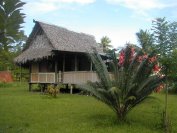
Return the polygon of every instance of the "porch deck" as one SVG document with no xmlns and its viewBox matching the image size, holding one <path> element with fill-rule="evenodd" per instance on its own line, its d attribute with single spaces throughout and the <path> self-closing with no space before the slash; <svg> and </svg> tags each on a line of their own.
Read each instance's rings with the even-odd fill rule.
<svg viewBox="0 0 177 133">
<path fill-rule="evenodd" d="M 94 82 L 99 80 L 97 76 L 96 72 L 90 71 L 72 71 L 70 72 L 60 72 L 56 74 L 54 72 L 52 73 L 31 73 L 31 76 L 30 83 L 55 83 L 72 84 L 80 84 L 87 83 L 87 81 L 91 81 Z M 55 77 L 56 76 L 58 77 Z"/>
</svg>

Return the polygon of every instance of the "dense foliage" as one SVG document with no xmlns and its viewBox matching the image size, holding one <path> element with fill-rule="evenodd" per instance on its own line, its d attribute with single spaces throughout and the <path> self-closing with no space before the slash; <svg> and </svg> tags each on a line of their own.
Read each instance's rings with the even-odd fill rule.
<svg viewBox="0 0 177 133">
<path fill-rule="evenodd" d="M 165 69 L 163 70 L 166 70 L 162 72 L 166 75 L 167 75 L 168 82 L 171 88 L 177 89 L 177 87 L 175 84 L 175 83 L 177 80 L 177 65 L 176 61 L 177 55 L 176 56 L 177 44 L 177 22 L 172 22 L 168 21 L 164 18 L 157 18 L 153 21 L 152 26 L 150 32 L 146 30 L 141 30 L 136 34 L 139 41 L 139 43 L 144 51 L 148 53 L 149 53 L 154 50 L 156 50 L 156 51 L 159 56 L 159 61 Z"/>
<path fill-rule="evenodd" d="M 162 57 L 166 56 L 170 56 L 170 55 L 173 51 L 173 50 L 177 48 L 177 22 L 170 22 L 168 21 L 164 18 L 158 18 L 154 20 L 152 24 L 152 29 L 155 42 L 154 45 L 155 49 L 157 49 L 157 50 L 161 56 Z"/>
<path fill-rule="evenodd" d="M 100 56 L 95 52 L 95 54 L 91 54 L 91 59 L 96 69 L 100 82 L 98 82 L 94 83 L 90 82 L 86 85 L 81 86 L 82 89 L 87 91 L 93 94 L 95 97 L 103 102 L 113 109 L 116 113 L 119 120 L 124 120 L 125 117 L 128 112 L 134 107 L 141 102 L 150 94 L 163 82 L 164 78 L 159 72 L 160 71 L 160 67 L 158 65 L 157 60 L 157 56 L 153 53 L 148 55 L 144 54 L 141 50 L 135 53 L 134 49 L 135 48 L 129 45 L 124 49 L 121 52 L 119 56 L 119 60 L 118 61 L 115 52 L 113 52 L 112 57 L 112 62 L 111 62 L 113 78 L 110 77 L 106 67 Z"/>
<path fill-rule="evenodd" d="M 21 0 L 1 0 L 0 3 L 0 37 L 0 48 L 6 51 L 8 51 L 12 46 L 12 44 L 21 39 L 22 34 L 23 36 L 23 31 L 19 30 L 22 28 L 21 25 L 22 24 L 24 23 L 24 15 L 25 14 L 21 13 L 21 7 L 26 3 L 19 1 Z"/>
<path fill-rule="evenodd" d="M 22 24 L 24 23 L 24 19 L 25 15 L 21 12 L 22 8 L 25 3 L 20 1 L 21 0 L 0 0 L 0 71 L 11 70 L 15 73 L 20 73 L 20 68 L 16 66 L 15 65 L 13 61 L 14 57 L 15 57 L 20 53 L 23 48 L 24 43 L 27 38 L 24 34 L 24 32 L 22 29 Z"/>
<path fill-rule="evenodd" d="M 141 29 L 138 33 L 136 33 L 138 41 L 142 49 L 147 53 L 148 53 L 152 52 L 152 46 L 154 43 L 154 39 L 152 34 L 147 30 L 145 30 L 145 31 Z"/>
</svg>

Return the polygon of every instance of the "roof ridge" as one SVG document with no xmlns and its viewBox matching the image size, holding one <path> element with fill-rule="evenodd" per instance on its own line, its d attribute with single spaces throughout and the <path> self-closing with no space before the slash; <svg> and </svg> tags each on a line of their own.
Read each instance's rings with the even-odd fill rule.
<svg viewBox="0 0 177 133">
<path fill-rule="evenodd" d="M 80 34 L 88 36 L 96 38 L 93 36 L 93 35 L 81 32 L 77 32 L 73 30 L 71 30 L 67 28 L 60 26 L 59 26 L 55 24 L 50 23 L 42 21 L 34 21 L 37 22 L 40 24 L 48 25 L 52 26 L 56 26 L 54 27 L 59 28 L 65 30 L 69 32 L 74 32 L 72 33 Z"/>
</svg>

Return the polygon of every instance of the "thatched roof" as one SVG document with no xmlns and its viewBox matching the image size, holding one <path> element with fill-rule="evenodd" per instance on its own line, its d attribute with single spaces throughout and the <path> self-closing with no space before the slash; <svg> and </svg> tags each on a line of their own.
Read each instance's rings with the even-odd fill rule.
<svg viewBox="0 0 177 133">
<path fill-rule="evenodd" d="M 57 51 L 78 52 L 82 52 L 84 53 L 93 51 L 93 47 L 95 47 L 99 53 L 102 53 L 102 50 L 98 45 L 95 40 L 94 36 L 88 35 L 87 34 L 74 32 L 64 28 L 53 25 L 52 25 L 37 21 L 35 21 L 35 25 L 32 32 L 29 37 L 27 41 L 27 46 L 24 50 L 19 56 L 15 58 L 15 62 L 19 64 L 23 64 L 27 62 L 44 58 L 51 56 L 52 56 L 53 52 L 51 51 Z"/>
</svg>

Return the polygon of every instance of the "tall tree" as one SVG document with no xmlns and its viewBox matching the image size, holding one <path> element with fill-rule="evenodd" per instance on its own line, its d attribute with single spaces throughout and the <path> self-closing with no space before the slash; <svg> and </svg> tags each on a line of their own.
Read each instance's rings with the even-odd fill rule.
<svg viewBox="0 0 177 133">
<path fill-rule="evenodd" d="M 113 52 L 112 57 L 112 63 L 113 78 L 110 77 L 106 67 L 99 54 L 95 53 L 96 54 L 91 54 L 91 59 L 94 64 L 97 73 L 100 80 L 100 81 L 95 83 L 91 83 L 91 82 L 86 85 L 79 86 L 83 89 L 90 92 L 98 99 L 106 104 L 113 109 L 117 115 L 118 120 L 124 120 L 128 112 L 134 107 L 147 98 L 148 95 L 159 86 L 164 79 L 165 78 L 160 76 L 155 72 L 159 71 L 157 64 L 156 56 L 153 53 L 149 55 L 144 55 L 142 51 L 140 51 L 136 53 L 134 53 L 134 47 L 128 45 L 126 48 L 121 51 L 119 58 L 119 60 L 117 60 L 117 56 L 116 56 L 115 52 Z"/>
<path fill-rule="evenodd" d="M 175 52 L 177 49 L 177 24 L 176 22 L 172 22 L 172 23 L 168 21 L 167 22 L 165 18 L 158 18 L 154 21 L 153 22 L 153 33 L 155 37 L 155 45 L 158 52 L 160 56 L 160 61 L 163 66 L 164 70 L 163 72 L 166 76 L 166 89 L 165 102 L 164 121 L 164 125 L 166 132 L 169 132 L 169 121 L 167 108 L 168 94 L 168 88 L 172 86 L 175 81 L 176 77 L 177 77 L 176 72 L 177 65 L 175 59 L 176 61 L 176 56 Z"/>
<path fill-rule="evenodd" d="M 99 44 L 103 47 L 103 51 L 106 52 L 111 48 L 112 48 L 112 45 L 110 45 L 111 41 L 109 37 L 105 36 L 104 35 L 101 39 L 101 43 Z"/>
<path fill-rule="evenodd" d="M 173 23 L 169 23 L 169 34 L 168 32 L 170 47 L 169 45 L 170 53 L 174 53 L 172 52 L 177 49 L 177 22 L 171 22 Z"/>
<path fill-rule="evenodd" d="M 154 33 L 152 33 L 155 38 L 153 39 L 155 39 L 155 43 L 154 43 L 156 48 L 161 55 L 164 56 L 170 56 L 172 54 L 173 50 L 177 49 L 177 22 L 171 22 L 166 20 L 166 18 L 157 18 L 153 21 L 152 26 L 152 32 Z"/>
<path fill-rule="evenodd" d="M 153 23 L 152 28 L 153 34 L 155 37 L 155 42 L 154 44 L 157 51 L 160 54 L 161 60 L 160 60 L 164 67 L 167 67 L 165 68 L 169 70 L 167 71 L 166 69 L 166 74 L 169 76 L 173 73 L 174 69 L 172 69 L 171 65 L 174 60 L 177 60 L 174 58 L 174 54 L 177 49 L 177 22 L 170 22 L 168 21 L 164 18 L 157 18 Z M 176 68 L 177 67 L 174 63 L 175 66 L 172 67 Z"/>
<path fill-rule="evenodd" d="M 136 33 L 137 38 L 140 45 L 143 50 L 147 53 L 148 53 L 152 52 L 153 48 L 153 45 L 154 41 L 153 36 L 148 30 L 144 30 L 140 29 L 140 31 Z"/>
<path fill-rule="evenodd" d="M 0 48 L 3 50 L 8 51 L 10 47 L 11 49 L 11 44 L 14 43 L 20 39 L 22 32 L 20 29 L 23 27 L 20 25 L 24 23 L 24 18 L 25 16 L 22 12 L 21 14 L 21 10 L 22 6 L 26 3 L 19 1 L 21 0 L 1 0 L 0 3 Z"/>
</svg>

